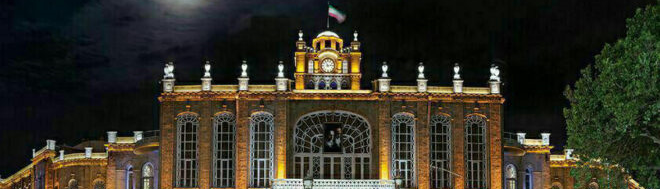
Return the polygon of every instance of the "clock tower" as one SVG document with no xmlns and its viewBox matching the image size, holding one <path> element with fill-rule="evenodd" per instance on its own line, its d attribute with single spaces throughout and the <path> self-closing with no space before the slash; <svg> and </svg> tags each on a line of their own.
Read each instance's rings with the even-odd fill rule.
<svg viewBox="0 0 660 189">
<path fill-rule="evenodd" d="M 344 47 L 344 41 L 335 33 L 331 31 L 325 31 L 320 33 L 312 41 L 311 46 L 308 46 L 303 39 L 303 34 L 301 30 L 298 34 L 299 38 L 296 44 L 295 61 L 296 71 L 294 75 L 295 79 L 295 90 L 359 90 L 361 77 L 360 64 L 361 60 L 360 43 L 357 39 L 357 31 L 353 33 L 354 38 L 349 47 Z"/>
</svg>

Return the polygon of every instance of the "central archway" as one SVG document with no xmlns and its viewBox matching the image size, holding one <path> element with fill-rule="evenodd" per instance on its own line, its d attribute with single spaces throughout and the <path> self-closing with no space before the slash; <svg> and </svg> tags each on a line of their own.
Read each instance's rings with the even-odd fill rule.
<svg viewBox="0 0 660 189">
<path fill-rule="evenodd" d="M 369 124 L 365 118 L 352 112 L 336 110 L 337 111 L 319 111 L 306 114 L 300 117 L 296 122 L 293 140 L 295 148 L 294 159 L 294 177 L 299 178 L 303 178 L 310 175 L 315 178 L 326 179 L 369 179 L 371 174 L 371 134 Z"/>
</svg>

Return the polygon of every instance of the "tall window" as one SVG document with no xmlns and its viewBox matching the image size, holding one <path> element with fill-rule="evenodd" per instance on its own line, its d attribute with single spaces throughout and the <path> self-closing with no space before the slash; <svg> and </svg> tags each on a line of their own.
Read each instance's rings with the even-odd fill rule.
<svg viewBox="0 0 660 189">
<path fill-rule="evenodd" d="M 198 175 L 197 146 L 198 136 L 197 132 L 199 123 L 197 114 L 191 113 L 184 113 L 177 116 L 177 124 L 176 169 L 176 179 L 175 183 L 176 187 L 185 187 L 190 188 L 198 186 L 197 179 Z"/>
<path fill-rule="evenodd" d="M 481 189 L 487 187 L 486 170 L 487 161 L 486 156 L 486 118 L 478 115 L 470 115 L 466 117 L 465 124 L 465 150 L 466 172 L 466 189 Z"/>
<path fill-rule="evenodd" d="M 250 187 L 270 187 L 270 180 L 273 176 L 273 137 L 274 123 L 272 114 L 265 112 L 259 112 L 252 114 L 250 121 L 250 178 L 249 183 Z"/>
<path fill-rule="evenodd" d="M 430 158 L 431 168 L 430 175 L 432 188 L 451 188 L 451 130 L 450 117 L 446 115 L 436 115 L 431 118 L 430 131 Z"/>
<path fill-rule="evenodd" d="M 234 186 L 234 157 L 235 145 L 234 141 L 235 137 L 235 116 L 228 112 L 223 112 L 215 115 L 213 121 L 214 125 L 213 138 L 214 143 L 213 160 L 213 186 L 219 188 L 221 187 L 226 188 Z"/>
<path fill-rule="evenodd" d="M 126 173 L 126 182 L 125 180 L 126 185 L 126 189 L 134 189 L 133 177 L 134 175 L 133 169 L 132 167 L 128 167 Z"/>
<path fill-rule="evenodd" d="M 525 169 L 525 174 L 524 189 L 533 189 L 533 181 L 532 168 L 533 167 L 529 166 Z"/>
<path fill-rule="evenodd" d="M 514 165 L 510 164 L 506 166 L 505 175 L 505 180 L 506 178 L 505 184 L 506 188 L 504 189 L 516 189 L 516 170 Z"/>
<path fill-rule="evenodd" d="M 142 183 L 143 189 L 153 189 L 154 187 L 154 173 L 152 165 L 150 163 L 146 163 L 143 167 L 142 170 Z"/>
<path fill-rule="evenodd" d="M 73 179 L 71 179 L 68 183 L 68 187 L 66 188 L 71 189 L 78 189 L 78 184 L 77 180 Z"/>
<path fill-rule="evenodd" d="M 391 135 L 392 139 L 392 178 L 399 177 L 403 180 L 401 187 L 407 188 L 410 187 L 414 187 L 415 179 L 415 138 L 414 132 L 415 123 L 414 116 L 409 113 L 398 113 L 393 116 L 392 119 Z"/>
</svg>

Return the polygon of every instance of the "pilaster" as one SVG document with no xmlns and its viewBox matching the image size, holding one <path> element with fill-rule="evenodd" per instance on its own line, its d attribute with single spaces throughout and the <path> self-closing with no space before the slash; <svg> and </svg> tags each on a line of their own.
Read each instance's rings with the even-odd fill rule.
<svg viewBox="0 0 660 189">
<path fill-rule="evenodd" d="M 201 189 L 209 189 L 211 182 L 211 177 L 212 157 L 212 132 L 213 134 L 212 118 L 213 114 L 210 109 L 211 107 L 208 101 L 201 101 L 200 104 L 201 108 L 196 108 L 199 110 L 200 118 L 199 116 L 200 127 L 197 132 L 199 142 L 198 143 L 198 148 L 197 152 L 198 154 L 199 176 L 198 187 Z"/>
<path fill-rule="evenodd" d="M 276 171 L 275 178 L 280 179 L 286 178 L 286 152 L 287 148 L 286 144 L 287 132 L 287 100 L 283 97 L 279 97 L 275 102 L 275 146 L 275 160 L 276 158 L 275 167 Z"/>
<path fill-rule="evenodd" d="M 452 103 L 452 109 L 454 113 L 452 117 L 452 133 L 451 137 L 452 143 L 452 164 L 452 168 L 453 172 L 461 176 L 452 176 L 453 180 L 454 181 L 452 185 L 454 189 L 465 189 L 465 180 L 464 176 L 466 175 L 465 169 L 464 146 L 464 104 L 460 102 Z"/>
<path fill-rule="evenodd" d="M 378 159 L 379 173 L 379 178 L 385 180 L 389 179 L 390 171 L 390 153 L 391 135 L 389 127 L 390 119 L 390 113 L 391 109 L 389 99 L 382 99 L 387 97 L 382 96 L 379 102 L 378 123 L 378 127 L 379 155 Z"/>
<path fill-rule="evenodd" d="M 163 189 L 173 189 L 174 177 L 174 143 L 176 140 L 175 136 L 174 119 L 175 117 L 173 109 L 173 102 L 166 102 L 161 102 L 161 109 L 160 126 L 161 138 L 167 140 L 160 140 L 160 159 L 159 174 L 160 172 L 159 186 Z M 119 170 L 117 170 L 117 185 L 116 189 L 122 189 L 124 188 L 118 184 L 123 180 L 122 172 Z"/>
<path fill-rule="evenodd" d="M 489 109 L 489 120 L 488 122 L 489 126 L 487 130 L 489 133 L 489 141 L 490 173 L 490 189 L 502 189 L 502 155 L 501 132 L 502 134 L 501 125 L 501 104 L 497 103 L 491 103 Z"/>
<path fill-rule="evenodd" d="M 236 188 L 244 189 L 248 187 L 248 178 L 249 176 L 248 171 L 249 159 L 248 155 L 249 151 L 248 147 L 249 129 L 249 111 L 248 102 L 246 99 L 242 99 L 238 98 L 236 102 L 236 113 L 237 117 L 236 134 L 236 184 Z"/>
<path fill-rule="evenodd" d="M 418 101 L 417 104 L 417 112 L 416 129 L 415 127 L 416 135 L 415 139 L 416 141 L 417 151 L 416 155 L 417 163 L 417 173 L 418 185 L 417 185 L 419 189 L 426 189 L 430 188 L 430 160 L 429 129 L 428 127 L 430 110 L 430 102 L 426 101 Z"/>
</svg>

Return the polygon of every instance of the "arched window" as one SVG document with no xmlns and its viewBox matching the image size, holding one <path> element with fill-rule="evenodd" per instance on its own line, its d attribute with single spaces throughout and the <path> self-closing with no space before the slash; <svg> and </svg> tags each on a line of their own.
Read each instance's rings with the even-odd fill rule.
<svg viewBox="0 0 660 189">
<path fill-rule="evenodd" d="M 525 174 L 524 189 L 533 189 L 533 173 L 532 168 L 533 167 L 529 166 L 525 169 Z"/>
<path fill-rule="evenodd" d="M 505 184 L 505 189 L 516 189 L 516 176 L 517 172 L 515 166 L 511 164 L 510 164 L 506 166 L 505 179 L 506 179 Z"/>
<path fill-rule="evenodd" d="M 68 183 L 67 189 L 78 189 L 78 184 L 77 180 L 73 179 L 71 179 Z"/>
<path fill-rule="evenodd" d="M 270 187 L 270 179 L 273 178 L 273 141 L 274 119 L 272 114 L 265 112 L 256 112 L 258 113 L 253 113 L 250 119 L 250 178 L 249 183 L 250 187 Z"/>
<path fill-rule="evenodd" d="M 314 71 L 314 62 L 313 60 L 309 60 L 308 63 L 307 70 L 308 68 L 308 73 L 313 73 Z"/>
<path fill-rule="evenodd" d="M 431 117 L 430 130 L 430 160 L 431 168 L 430 175 L 432 188 L 451 188 L 451 128 L 450 117 L 446 115 L 436 115 Z"/>
<path fill-rule="evenodd" d="M 214 146 L 213 157 L 213 187 L 222 188 L 228 188 L 234 186 L 234 170 L 235 132 L 235 117 L 232 113 L 226 112 L 222 112 L 215 115 L 213 119 L 214 128 L 213 141 Z"/>
<path fill-rule="evenodd" d="M 198 147 L 198 125 L 199 127 L 198 115 L 194 113 L 184 113 L 177 116 L 176 159 L 176 167 L 175 174 L 176 172 L 175 183 L 176 187 L 189 188 L 193 188 L 198 186 L 197 180 L 198 174 L 197 145 Z"/>
<path fill-rule="evenodd" d="M 348 62 L 347 60 L 343 60 L 342 63 L 342 73 L 348 73 Z"/>
<path fill-rule="evenodd" d="M 154 187 L 154 173 L 153 166 L 149 163 L 145 163 L 142 168 L 142 183 L 143 189 L 153 189 Z"/>
<path fill-rule="evenodd" d="M 94 182 L 93 189 L 105 189 L 105 185 L 104 181 L 100 180 L 98 180 Z"/>
<path fill-rule="evenodd" d="M 401 187 L 407 188 L 414 187 L 415 183 L 415 127 L 415 123 L 414 116 L 409 113 L 398 113 L 393 116 L 391 121 L 392 157 L 392 178 L 399 177 L 403 180 Z"/>
<path fill-rule="evenodd" d="M 135 188 L 134 184 L 133 179 L 134 174 L 133 169 L 131 166 L 129 166 L 126 171 L 126 178 L 125 176 L 126 182 L 125 180 L 126 185 L 126 189 L 133 189 Z"/>
<path fill-rule="evenodd" d="M 466 188 L 487 188 L 486 171 L 487 160 L 486 157 L 486 117 L 474 114 L 466 116 L 465 125 L 465 149 L 464 153 L 466 165 Z"/>
<path fill-rule="evenodd" d="M 294 150 L 294 161 L 293 178 L 304 178 L 311 176 L 316 179 L 368 179 L 373 178 L 371 172 L 371 134 L 369 124 L 365 118 L 351 112 L 334 110 L 332 111 L 319 111 L 306 114 L 300 117 L 296 123 L 293 136 Z"/>
</svg>

